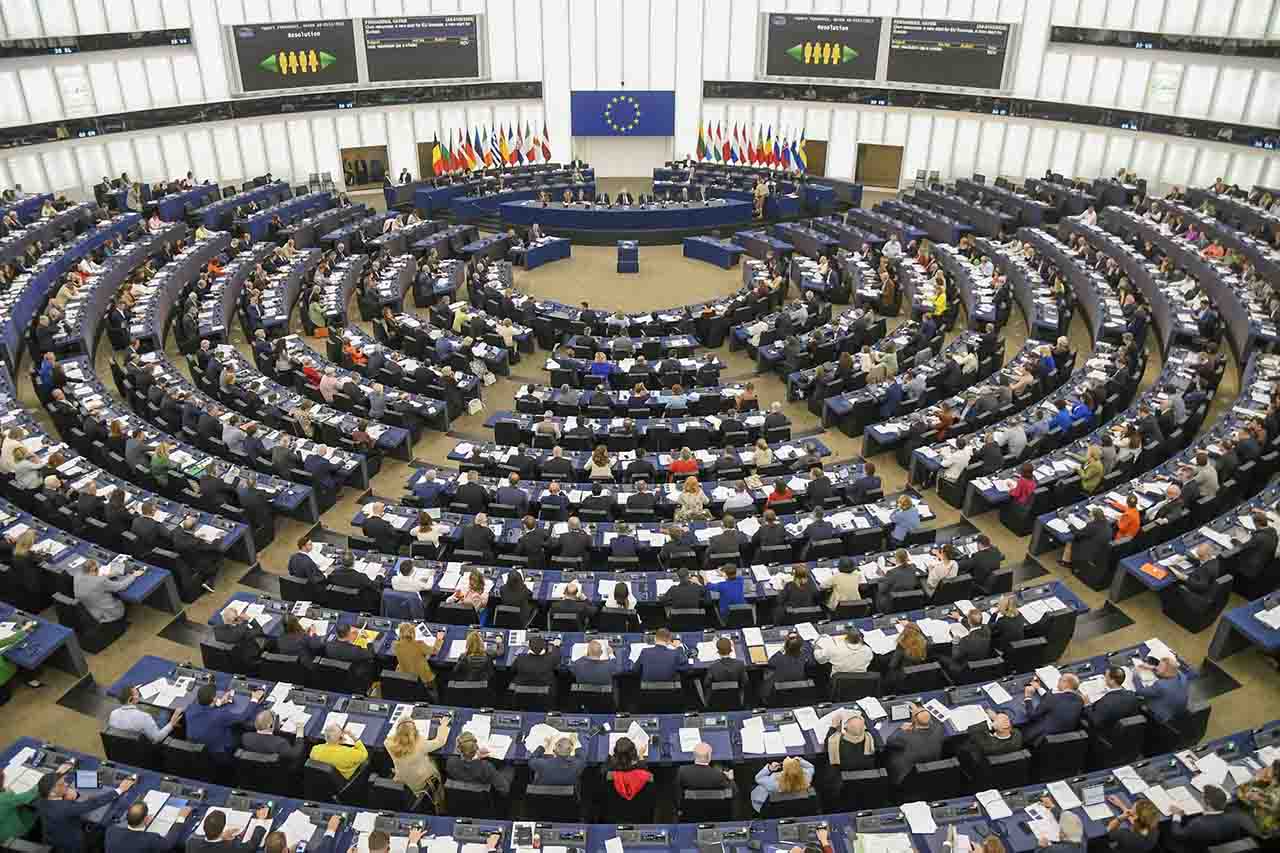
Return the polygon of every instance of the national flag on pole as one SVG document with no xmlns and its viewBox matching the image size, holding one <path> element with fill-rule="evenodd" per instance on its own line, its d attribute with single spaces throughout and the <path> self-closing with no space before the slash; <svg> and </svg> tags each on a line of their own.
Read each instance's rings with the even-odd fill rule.
<svg viewBox="0 0 1280 853">
<path fill-rule="evenodd" d="M 707 149 L 704 134 L 704 125 L 700 119 L 698 130 L 697 141 L 695 150 L 696 156 L 699 161 L 706 159 Z"/>
<path fill-rule="evenodd" d="M 771 165 L 777 166 L 781 162 L 780 137 L 772 140 L 771 153 Z"/>
<path fill-rule="evenodd" d="M 785 169 L 789 169 L 791 164 L 790 143 L 784 138 L 782 145 L 782 162 Z"/>
<path fill-rule="evenodd" d="M 507 140 L 506 132 L 499 125 L 498 134 L 498 147 L 501 163 L 505 164 L 509 163 L 510 152 Z"/>
<path fill-rule="evenodd" d="M 442 156 L 441 147 L 437 135 L 433 135 L 433 143 L 431 151 L 431 166 L 433 174 L 438 176 L 443 173 Z"/>
<path fill-rule="evenodd" d="M 722 161 L 726 163 L 730 161 L 731 153 L 730 134 L 726 133 L 721 144 Z"/>
<path fill-rule="evenodd" d="M 478 169 L 486 165 L 485 148 L 483 144 L 483 137 L 478 127 L 473 134 L 472 149 L 475 153 L 476 161 L 476 168 Z"/>
<path fill-rule="evenodd" d="M 469 170 L 474 170 L 476 166 L 476 154 L 471 142 L 471 135 L 469 130 L 463 130 L 463 137 L 464 141 L 463 146 L 467 161 L 467 166 Z"/>
<path fill-rule="evenodd" d="M 499 147 L 497 128 L 490 130 L 488 156 L 491 166 L 497 166 L 501 164 L 501 155 Z"/>
<path fill-rule="evenodd" d="M 765 165 L 772 165 L 773 151 L 772 129 L 770 125 L 765 134 L 764 145 L 764 149 L 762 158 Z"/>
<path fill-rule="evenodd" d="M 793 149 L 793 159 L 798 169 L 807 170 L 807 156 L 805 150 L 805 132 L 802 128 L 801 136 L 798 143 Z"/>
<path fill-rule="evenodd" d="M 509 123 L 507 130 L 510 148 L 508 158 L 508 164 L 515 165 L 517 161 L 517 156 L 519 149 L 519 144 L 514 130 Z"/>
<path fill-rule="evenodd" d="M 527 162 L 531 164 L 536 161 L 538 147 L 535 133 L 531 129 L 528 121 L 526 121 L 525 132 L 525 137 L 527 148 L 525 157 Z"/>
<path fill-rule="evenodd" d="M 458 132 L 458 139 L 454 147 L 454 156 L 455 168 L 464 170 L 468 167 L 462 140 L 462 134 L 460 130 Z"/>
<path fill-rule="evenodd" d="M 542 154 L 544 162 L 550 162 L 552 154 L 549 144 L 549 135 L 544 120 L 544 124 L 542 130 Z"/>
<path fill-rule="evenodd" d="M 747 162 L 754 166 L 757 161 L 756 148 L 749 132 L 745 134 L 746 140 L 746 146 Z"/>
<path fill-rule="evenodd" d="M 515 127 L 515 143 L 513 149 L 513 163 L 524 163 L 524 155 L 523 151 L 524 141 L 522 133 L 518 125 Z"/>
<path fill-rule="evenodd" d="M 708 160 L 716 163 L 719 159 L 719 148 L 716 136 L 715 125 L 708 124 Z"/>
</svg>

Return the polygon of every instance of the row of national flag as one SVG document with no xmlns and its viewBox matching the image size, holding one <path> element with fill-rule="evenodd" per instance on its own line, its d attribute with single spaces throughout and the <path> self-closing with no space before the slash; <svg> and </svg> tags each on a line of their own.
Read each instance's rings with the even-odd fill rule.
<svg viewBox="0 0 1280 853">
<path fill-rule="evenodd" d="M 704 124 L 700 121 L 696 150 L 697 160 L 705 161 L 806 170 L 807 166 L 805 130 L 801 131 L 798 137 L 790 133 L 773 136 L 771 124 L 767 129 L 753 128 L 735 123 L 731 129 L 723 128 L 720 122 Z"/>
<path fill-rule="evenodd" d="M 498 127 L 483 133 L 481 129 L 448 131 L 443 142 L 436 135 L 432 142 L 431 168 L 435 175 L 461 170 L 470 171 L 506 165 L 514 165 L 537 162 L 539 158 L 548 163 L 552 155 L 545 123 L 540 134 L 526 122 L 523 131 L 517 126 Z"/>
</svg>

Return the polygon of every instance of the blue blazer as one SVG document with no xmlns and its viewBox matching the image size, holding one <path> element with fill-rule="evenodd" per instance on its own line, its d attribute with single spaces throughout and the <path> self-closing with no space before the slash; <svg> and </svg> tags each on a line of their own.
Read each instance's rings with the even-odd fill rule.
<svg viewBox="0 0 1280 853">
<path fill-rule="evenodd" d="M 237 724 L 249 720 L 259 709 L 259 704 L 247 703 L 244 709 L 238 710 L 232 705 L 217 707 L 194 702 L 187 707 L 185 715 L 187 738 L 192 741 L 205 744 L 210 754 L 230 754 L 237 748 L 238 737 L 232 728 Z"/>
<path fill-rule="evenodd" d="M 1027 720 L 1021 728 L 1024 743 L 1034 746 L 1047 735 L 1069 732 L 1078 729 L 1084 706 L 1082 698 L 1077 693 L 1049 693 L 1042 697 L 1025 700 L 1028 710 Z"/>
<path fill-rule="evenodd" d="M 1189 701 L 1186 675 L 1180 671 L 1176 678 L 1169 679 L 1159 678 L 1149 686 L 1139 686 L 1135 692 L 1144 700 L 1151 716 L 1160 722 L 1166 722 L 1179 716 L 1185 712 Z"/>
<path fill-rule="evenodd" d="M 638 556 L 638 542 L 634 537 L 627 535 L 620 535 L 612 539 L 610 546 L 610 552 L 612 556 L 629 557 Z"/>
<path fill-rule="evenodd" d="M 117 792 L 114 788 L 94 796 L 83 796 L 75 800 L 52 800 L 45 798 L 35 800 L 36 809 L 42 822 L 44 842 L 60 853 L 79 853 L 83 848 L 82 818 L 86 814 L 118 796 Z"/>
</svg>

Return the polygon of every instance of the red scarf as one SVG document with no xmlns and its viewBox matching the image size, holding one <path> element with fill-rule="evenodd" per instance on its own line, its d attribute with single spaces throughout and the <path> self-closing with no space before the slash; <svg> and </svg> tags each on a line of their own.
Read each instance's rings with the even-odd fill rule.
<svg viewBox="0 0 1280 853">
<path fill-rule="evenodd" d="M 630 801 L 637 795 L 653 777 L 647 770 L 637 768 L 629 770 L 612 770 L 612 778 L 615 791 L 624 799 Z"/>
</svg>

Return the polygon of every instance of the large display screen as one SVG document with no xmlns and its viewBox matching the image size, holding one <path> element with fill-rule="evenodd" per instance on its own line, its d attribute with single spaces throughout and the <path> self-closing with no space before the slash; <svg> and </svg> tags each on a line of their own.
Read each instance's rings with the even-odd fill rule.
<svg viewBox="0 0 1280 853">
<path fill-rule="evenodd" d="M 480 56 L 478 18 L 474 15 L 371 18 L 363 20 L 364 41 L 369 79 L 373 82 L 470 78 L 480 78 Z"/>
<path fill-rule="evenodd" d="M 875 79 L 882 23 L 882 18 L 876 17 L 769 13 L 768 20 L 765 65 L 766 76 L 860 79 Z"/>
<path fill-rule="evenodd" d="M 338 20 L 236 25 L 231 28 L 243 90 L 247 92 L 267 91 L 290 88 L 349 85 L 357 82 L 356 46 L 353 20 Z"/>
<path fill-rule="evenodd" d="M 888 57 L 887 81 L 896 82 L 998 89 L 1002 86 L 1011 25 L 1002 23 L 909 18 L 893 18 L 891 22 Z"/>
</svg>

